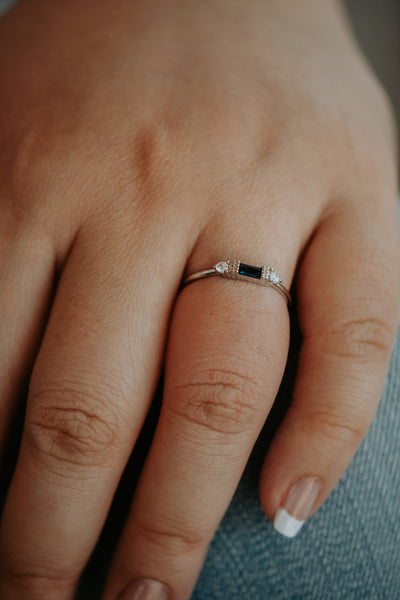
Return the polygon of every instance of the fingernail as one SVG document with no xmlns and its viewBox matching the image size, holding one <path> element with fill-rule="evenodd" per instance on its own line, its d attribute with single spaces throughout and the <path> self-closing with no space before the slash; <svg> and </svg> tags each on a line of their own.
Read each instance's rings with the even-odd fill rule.
<svg viewBox="0 0 400 600">
<path fill-rule="evenodd" d="M 278 509 L 274 520 L 274 527 L 278 532 L 287 537 L 294 537 L 299 531 L 310 513 L 316 499 L 323 485 L 322 480 L 318 477 L 308 477 L 300 480 L 291 487 L 284 505 Z"/>
<path fill-rule="evenodd" d="M 164 585 L 154 580 L 146 579 L 140 579 L 129 584 L 118 597 L 117 600 L 168 600 L 168 590 Z"/>
</svg>

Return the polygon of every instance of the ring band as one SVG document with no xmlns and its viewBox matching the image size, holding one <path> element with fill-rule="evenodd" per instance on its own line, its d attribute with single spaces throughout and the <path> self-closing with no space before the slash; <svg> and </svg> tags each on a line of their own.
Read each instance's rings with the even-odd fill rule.
<svg viewBox="0 0 400 600">
<path fill-rule="evenodd" d="M 238 259 L 230 259 L 217 262 L 212 268 L 197 272 L 185 278 L 182 284 L 182 288 L 195 281 L 202 278 L 216 275 L 231 279 L 244 280 L 267 286 L 272 287 L 282 295 L 286 300 L 289 306 L 291 305 L 291 295 L 287 288 L 282 284 L 282 280 L 276 272 L 274 268 L 265 266 L 259 267 L 254 266 L 243 263 Z"/>
</svg>

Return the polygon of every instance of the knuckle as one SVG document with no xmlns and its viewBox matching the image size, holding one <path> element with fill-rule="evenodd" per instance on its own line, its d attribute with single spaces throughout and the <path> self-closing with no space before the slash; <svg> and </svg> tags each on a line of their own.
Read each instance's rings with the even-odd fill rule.
<svg viewBox="0 0 400 600">
<path fill-rule="evenodd" d="M 180 417 L 193 424 L 224 434 L 240 434 L 249 430 L 254 431 L 266 418 L 261 399 L 264 393 L 259 384 L 243 370 L 234 370 L 227 368 L 209 368 L 197 373 L 197 380 L 175 386 L 172 394 L 173 398 L 167 405 L 172 413 L 172 418 Z"/>
<path fill-rule="evenodd" d="M 198 177 L 201 170 L 193 168 L 193 165 L 209 164 L 213 164 L 219 147 L 219 142 L 216 138 L 216 134 L 207 121 L 192 120 L 182 121 L 181 115 L 171 108 L 153 113 L 151 120 L 143 121 L 137 124 L 129 139 L 128 154 L 129 177 L 137 188 L 144 194 L 146 211 L 148 213 L 148 197 L 157 198 L 165 205 L 165 194 L 170 194 L 176 188 L 176 178 L 172 177 L 173 171 L 170 166 L 179 165 L 182 177 L 190 172 L 191 179 Z M 220 127 L 219 131 L 224 130 L 226 140 L 230 138 L 237 140 L 243 129 L 248 137 L 242 136 L 242 140 L 249 138 L 249 131 L 253 131 L 255 123 L 246 127 L 244 120 L 249 121 L 248 112 L 231 104 L 227 111 L 226 100 L 214 96 L 209 99 L 213 113 L 218 115 Z M 240 155 L 243 163 L 243 155 L 257 155 L 254 147 L 257 142 L 257 152 L 264 156 L 266 142 L 260 143 L 257 136 L 252 136 L 252 143 L 249 143 L 248 152 Z M 174 206 L 179 205 L 182 200 L 174 194 Z M 207 131 L 208 145 L 204 144 L 204 131 Z M 237 158 L 232 156 L 232 163 Z M 267 140 L 271 137 L 264 136 Z M 268 141 L 268 147 L 272 144 Z"/>
<path fill-rule="evenodd" d="M 119 433 L 121 426 L 121 417 L 117 408 L 112 402 L 107 402 L 103 392 L 103 397 L 94 390 L 78 390 L 74 387 L 67 386 L 62 388 L 58 387 L 43 389 L 32 395 L 31 400 L 32 409 L 28 413 L 25 432 L 26 440 L 30 447 L 40 457 L 48 461 L 86 466 L 99 466 L 105 464 L 112 459 L 120 444 L 119 439 Z"/>
<path fill-rule="evenodd" d="M 379 357 L 386 358 L 391 352 L 395 336 L 396 328 L 389 318 L 377 312 L 363 315 L 361 312 L 359 315 L 354 314 L 349 318 L 340 319 L 328 332 L 325 337 L 325 350 L 329 353 L 346 359 L 357 360 L 364 362 L 376 361 Z"/>
<path fill-rule="evenodd" d="M 130 144 L 131 164 L 132 166 L 134 179 L 140 187 L 146 188 L 150 186 L 153 190 L 158 187 L 163 187 L 168 176 L 171 170 L 171 158 L 172 148 L 176 148 L 177 144 L 176 141 L 178 126 L 173 117 L 156 115 L 150 123 L 141 123 L 132 135 L 132 140 Z"/>
<path fill-rule="evenodd" d="M 49 136 L 42 131 L 42 126 L 37 125 L 19 134 L 18 138 L 8 141 L 3 157 L 1 169 L 4 191 L 4 198 L 8 198 L 8 203 L 3 200 L 10 219 L 19 224 L 30 224 L 38 222 L 39 213 L 43 204 L 43 186 L 47 185 L 50 179 L 48 174 L 52 172 L 50 154 L 55 154 L 50 149 Z M 39 192 L 41 200 L 37 202 Z"/>
<path fill-rule="evenodd" d="M 325 409 L 319 409 L 307 415 L 309 426 L 313 432 L 317 432 L 325 438 L 335 443 L 344 444 L 348 443 L 352 445 L 361 443 L 364 437 L 370 423 L 366 418 L 352 413 L 346 414 L 343 412 L 339 413 Z"/>
<path fill-rule="evenodd" d="M 45 572 L 41 569 L 35 569 L 31 567 L 24 568 L 21 564 L 20 557 L 17 562 L 12 564 L 8 560 L 8 564 L 2 568 L 2 577 L 6 590 L 10 590 L 10 597 L 17 593 L 20 600 L 41 600 L 49 595 L 55 596 L 55 594 L 60 595 L 70 586 L 71 579 L 71 575 L 61 571 Z"/>
<path fill-rule="evenodd" d="M 164 522 L 159 522 L 153 518 L 151 522 L 141 522 L 136 525 L 137 528 L 135 533 L 137 538 L 144 542 L 144 547 L 156 548 L 158 554 L 162 549 L 164 557 L 173 556 L 185 556 L 189 553 L 196 553 L 207 544 L 207 537 L 205 533 L 198 533 L 194 531 L 192 527 L 184 531 L 182 527 L 176 524 L 167 524 Z"/>
</svg>

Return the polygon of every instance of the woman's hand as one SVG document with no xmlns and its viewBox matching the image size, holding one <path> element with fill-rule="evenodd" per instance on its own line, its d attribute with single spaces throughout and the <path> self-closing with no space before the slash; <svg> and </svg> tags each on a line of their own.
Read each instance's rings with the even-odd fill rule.
<svg viewBox="0 0 400 600">
<path fill-rule="evenodd" d="M 148 411 L 165 356 L 165 391 L 159 424 L 108 579 L 103 599 L 114 600 L 130 582 L 146 577 L 164 585 L 145 583 L 140 598 L 189 599 L 211 538 L 226 509 L 277 392 L 285 365 L 289 338 L 289 315 L 283 298 L 272 289 L 214 277 L 198 281 L 178 292 L 182 277 L 234 256 L 254 265 L 272 264 L 294 293 L 303 340 L 292 404 L 268 452 L 260 483 L 261 504 L 270 520 L 279 512 L 278 526 L 288 534 L 323 503 L 349 464 L 374 415 L 381 393 L 400 314 L 399 266 L 400 256 L 396 214 L 397 185 L 393 125 L 385 98 L 357 52 L 334 0 L 205 1 L 151 0 L 132 2 L 27 0 L 0 22 L 0 315 L 0 380 L 1 440 L 6 438 L 27 378 L 31 375 L 20 455 L 4 508 L 1 530 L 1 598 L 5 600 L 71 600 L 77 580 L 97 540 L 120 477 Z M 138 584 L 131 584 L 123 598 L 133 598 Z"/>
</svg>

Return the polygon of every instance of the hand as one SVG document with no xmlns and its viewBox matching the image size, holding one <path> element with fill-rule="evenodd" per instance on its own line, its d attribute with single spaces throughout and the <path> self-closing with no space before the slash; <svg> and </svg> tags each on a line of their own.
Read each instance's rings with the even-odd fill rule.
<svg viewBox="0 0 400 600">
<path fill-rule="evenodd" d="M 156 0 L 132 2 L 27 0 L 0 22 L 0 171 L 1 189 L 0 256 L 0 385 L 2 440 L 11 426 L 26 378 L 30 381 L 20 453 L 2 516 L 0 597 L 5 600 L 65 600 L 73 598 L 76 583 L 100 533 L 120 477 L 148 411 L 165 356 L 165 389 L 158 427 L 106 585 L 104 600 L 115 600 L 125 587 L 128 600 L 142 578 L 160 581 L 146 586 L 173 600 L 188 600 L 211 538 L 228 505 L 277 392 L 285 365 L 289 338 L 289 315 L 283 298 L 272 289 L 214 277 L 191 284 L 178 293 L 182 277 L 234 256 L 253 265 L 274 265 L 288 288 L 292 284 L 303 340 L 292 404 L 268 451 L 260 483 L 261 504 L 271 520 L 279 510 L 286 532 L 320 507 L 346 469 L 373 418 L 379 400 L 400 315 L 399 265 L 400 253 L 396 214 L 397 181 L 392 118 L 384 95 L 357 53 L 336 2 L 281 0 L 245 2 Z"/>
</svg>

